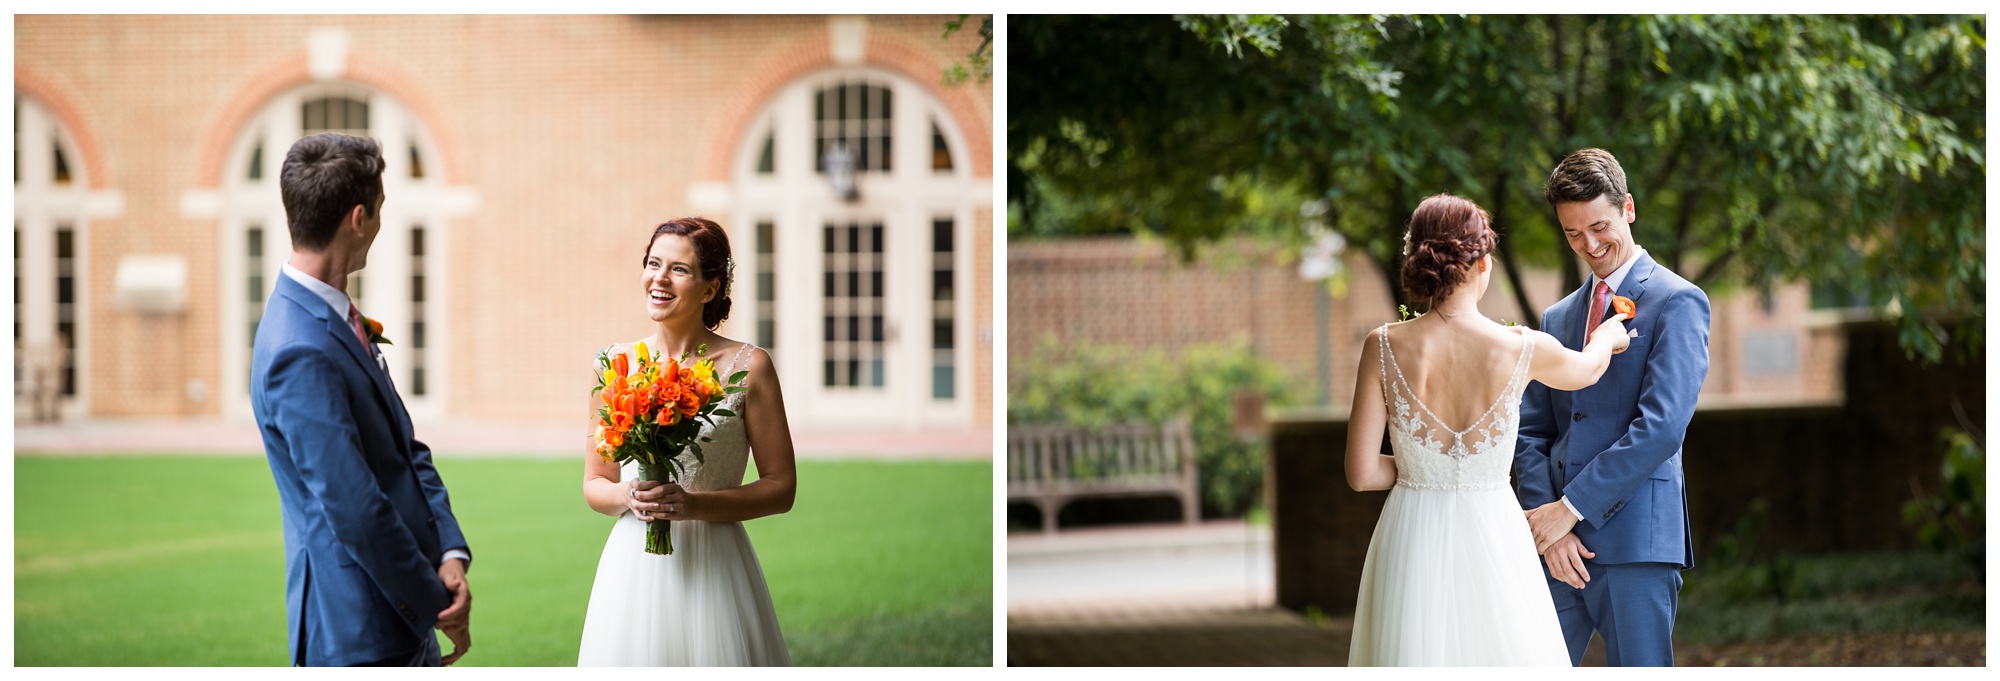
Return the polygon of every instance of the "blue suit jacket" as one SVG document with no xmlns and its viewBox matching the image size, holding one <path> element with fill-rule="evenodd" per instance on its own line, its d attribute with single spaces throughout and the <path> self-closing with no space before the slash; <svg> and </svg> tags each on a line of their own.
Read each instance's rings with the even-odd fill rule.
<svg viewBox="0 0 2000 681">
<path fill-rule="evenodd" d="M 446 549 L 468 549 L 426 445 L 414 440 L 410 420 L 388 377 L 354 333 L 345 315 L 289 277 L 280 275 L 255 336 L 251 375 L 252 404 L 280 498 L 286 551 L 286 605 L 292 660 L 295 665 L 349 665 L 413 653 L 432 632 L 437 614 L 449 605 L 450 595 L 435 572 Z"/>
<path fill-rule="evenodd" d="M 1535 381 L 1524 391 L 1514 474 L 1522 507 L 1530 510 L 1566 496 L 1584 518 L 1573 531 L 1600 564 L 1658 562 L 1693 567 L 1682 458 L 1682 443 L 1708 368 L 1710 308 L 1705 292 L 1642 253 L 1615 294 L 1634 300 L 1637 316 L 1626 325 L 1637 333 L 1626 351 L 1613 356 L 1598 383 L 1578 391 L 1557 391 Z M 1542 328 L 1574 351 L 1583 348 L 1592 280 L 1545 311 Z"/>
</svg>

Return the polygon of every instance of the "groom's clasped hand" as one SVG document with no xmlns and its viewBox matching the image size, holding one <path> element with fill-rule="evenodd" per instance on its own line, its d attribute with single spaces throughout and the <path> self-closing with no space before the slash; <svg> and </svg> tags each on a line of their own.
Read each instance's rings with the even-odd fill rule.
<svg viewBox="0 0 2000 681">
<path fill-rule="evenodd" d="M 438 570 L 438 576 L 452 596 L 451 604 L 438 614 L 436 628 L 444 633 L 453 645 L 452 651 L 441 659 L 441 665 L 448 667 L 470 650 L 471 643 L 469 628 L 470 602 L 471 598 L 463 561 L 454 558 L 445 560 Z"/>
</svg>

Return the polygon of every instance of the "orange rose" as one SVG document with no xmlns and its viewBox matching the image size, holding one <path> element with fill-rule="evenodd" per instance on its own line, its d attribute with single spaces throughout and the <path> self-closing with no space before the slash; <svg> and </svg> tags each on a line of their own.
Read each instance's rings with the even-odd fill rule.
<svg viewBox="0 0 2000 681">
<path fill-rule="evenodd" d="M 704 402 L 693 390 L 683 390 L 676 406 L 684 417 L 691 418 L 695 417 Z"/>
<path fill-rule="evenodd" d="M 677 383 L 664 381 L 657 384 L 659 404 L 670 408 L 660 410 L 659 419 L 662 425 L 673 425 L 680 420 L 681 415 L 675 408 L 687 393 L 683 387 Z"/>
<path fill-rule="evenodd" d="M 604 436 L 603 443 L 614 449 L 623 445 L 624 440 L 624 433 L 620 430 L 610 429 L 606 429 Z"/>
<path fill-rule="evenodd" d="M 606 441 L 606 428 L 600 424 L 596 429 L 591 439 L 595 443 L 594 450 L 602 459 L 609 463 L 616 463 L 615 456 L 615 447 Z"/>
<path fill-rule="evenodd" d="M 1631 299 L 1621 296 L 1613 296 L 1611 304 L 1614 314 L 1623 314 L 1627 315 L 1628 319 L 1635 315 L 1636 311 L 1636 305 Z"/>
</svg>

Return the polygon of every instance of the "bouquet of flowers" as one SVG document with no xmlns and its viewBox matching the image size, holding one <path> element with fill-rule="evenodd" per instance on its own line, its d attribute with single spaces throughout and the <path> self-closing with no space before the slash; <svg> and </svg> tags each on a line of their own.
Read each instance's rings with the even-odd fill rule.
<svg viewBox="0 0 2000 681">
<path fill-rule="evenodd" d="M 677 481 L 686 470 L 682 454 L 691 455 L 694 463 L 703 462 L 701 443 L 712 439 L 701 435 L 701 423 L 714 424 L 713 417 L 737 415 L 720 407 L 726 395 L 743 392 L 748 371 L 741 371 L 719 383 L 712 361 L 706 359 L 690 362 L 687 355 L 661 363 L 641 341 L 630 357 L 623 353 L 613 355 L 607 347 L 596 356 L 601 369 L 593 395 L 600 395 L 604 403 L 598 410 L 599 424 L 593 435 L 595 451 L 609 463 L 638 462 L 641 479 L 663 483 Z M 648 553 L 663 555 L 673 554 L 669 520 L 650 521 L 645 545 Z M 706 354 L 705 343 L 693 352 L 698 357 Z"/>
</svg>

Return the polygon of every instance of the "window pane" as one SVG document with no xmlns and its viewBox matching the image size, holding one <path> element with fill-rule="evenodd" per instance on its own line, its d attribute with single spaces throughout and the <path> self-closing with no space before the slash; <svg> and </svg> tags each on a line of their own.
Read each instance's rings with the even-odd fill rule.
<svg viewBox="0 0 2000 681">
<path fill-rule="evenodd" d="M 893 97 L 889 88 L 867 83 L 837 83 L 821 90 L 815 96 L 815 167 L 818 172 L 826 173 L 826 158 L 835 148 L 844 148 L 853 162 L 855 172 L 883 172 L 891 169 L 893 114 Z"/>
<path fill-rule="evenodd" d="M 932 238 L 931 292 L 932 308 L 931 334 L 933 399 L 948 400 L 955 398 L 956 305 L 954 245 L 955 222 L 949 219 L 933 219 Z"/>
<path fill-rule="evenodd" d="M 932 128 L 931 169 L 935 171 L 950 171 L 953 167 L 951 156 L 948 146 L 938 126 L 933 121 Z"/>
<path fill-rule="evenodd" d="M 774 173 L 774 134 L 767 134 L 762 143 L 756 168 L 756 173 L 760 175 L 770 175 Z"/>
</svg>

